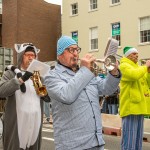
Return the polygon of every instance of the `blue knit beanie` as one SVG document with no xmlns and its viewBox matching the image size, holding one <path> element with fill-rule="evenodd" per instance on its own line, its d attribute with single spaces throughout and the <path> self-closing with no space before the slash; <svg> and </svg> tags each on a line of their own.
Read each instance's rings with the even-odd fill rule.
<svg viewBox="0 0 150 150">
<path fill-rule="evenodd" d="M 63 36 L 58 40 L 57 45 L 57 55 L 61 55 L 67 47 L 71 46 L 72 45 L 77 45 L 76 41 L 71 38 L 72 37 L 67 36 Z"/>
</svg>

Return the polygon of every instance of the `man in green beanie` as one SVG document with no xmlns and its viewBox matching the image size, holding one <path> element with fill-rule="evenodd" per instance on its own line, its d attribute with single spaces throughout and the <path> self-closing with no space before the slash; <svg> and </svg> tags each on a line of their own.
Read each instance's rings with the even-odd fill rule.
<svg viewBox="0 0 150 150">
<path fill-rule="evenodd" d="M 149 83 L 148 86 L 150 89 L 150 72 L 149 74 L 148 69 L 150 66 L 150 60 L 148 60 L 145 64 L 145 66 L 139 66 L 138 63 L 138 50 L 132 47 L 126 47 L 123 49 L 124 55 L 125 57 L 122 58 L 120 62 L 120 68 L 122 75 L 121 81 L 120 84 L 120 106 L 119 104 L 120 110 L 120 115 L 122 118 L 122 134 L 121 149 L 124 150 L 142 150 L 143 134 L 143 129 L 144 115 L 146 115 L 150 114 L 147 109 L 146 102 L 146 97 L 150 95 L 146 95 L 146 91 L 147 83 Z"/>
</svg>

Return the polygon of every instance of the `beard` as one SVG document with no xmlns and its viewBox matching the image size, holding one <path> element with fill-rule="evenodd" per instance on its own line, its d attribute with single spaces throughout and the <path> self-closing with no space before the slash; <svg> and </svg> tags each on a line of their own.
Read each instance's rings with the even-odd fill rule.
<svg viewBox="0 0 150 150">
<path fill-rule="evenodd" d="M 72 65 L 73 68 L 77 67 L 78 63 L 78 58 L 73 58 L 72 61 L 73 62 Z"/>
</svg>

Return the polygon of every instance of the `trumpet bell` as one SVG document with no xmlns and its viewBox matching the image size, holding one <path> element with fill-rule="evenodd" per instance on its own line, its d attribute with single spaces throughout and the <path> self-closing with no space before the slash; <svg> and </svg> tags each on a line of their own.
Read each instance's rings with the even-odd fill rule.
<svg viewBox="0 0 150 150">
<path fill-rule="evenodd" d="M 111 71 L 115 68 L 116 62 L 117 61 L 115 57 L 116 56 L 110 55 L 105 59 L 104 63 L 105 67 L 108 71 Z"/>
<path fill-rule="evenodd" d="M 46 89 L 45 85 L 42 85 L 42 87 L 39 87 L 37 90 L 37 94 L 42 97 L 47 95 L 48 94 Z"/>
</svg>

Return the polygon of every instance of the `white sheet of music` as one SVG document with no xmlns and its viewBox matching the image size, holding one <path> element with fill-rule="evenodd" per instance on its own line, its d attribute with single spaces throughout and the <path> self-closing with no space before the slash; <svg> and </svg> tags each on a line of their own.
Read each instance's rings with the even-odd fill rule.
<svg viewBox="0 0 150 150">
<path fill-rule="evenodd" d="M 117 52 L 119 44 L 119 41 L 115 40 L 117 39 L 109 38 L 106 48 L 104 55 L 105 58 L 110 55 L 111 55 L 115 56 Z"/>
<path fill-rule="evenodd" d="M 33 59 L 28 68 L 27 67 L 27 71 L 29 71 L 33 73 L 35 71 L 39 71 L 40 75 L 43 77 L 44 77 L 46 73 L 50 70 L 50 66 L 40 61 Z"/>
</svg>

